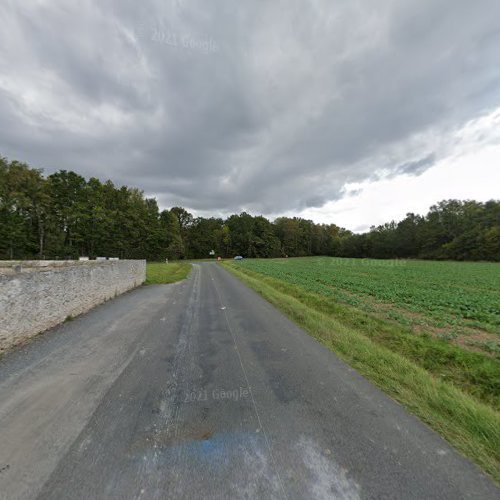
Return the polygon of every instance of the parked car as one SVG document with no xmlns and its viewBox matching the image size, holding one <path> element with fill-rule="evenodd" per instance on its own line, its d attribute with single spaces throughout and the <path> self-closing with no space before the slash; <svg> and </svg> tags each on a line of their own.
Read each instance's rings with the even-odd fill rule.
<svg viewBox="0 0 500 500">
<path fill-rule="evenodd" d="M 242 260 L 243 258 L 242 256 L 238 255 L 239 256 L 235 256 L 234 259 L 235 260 Z"/>
</svg>

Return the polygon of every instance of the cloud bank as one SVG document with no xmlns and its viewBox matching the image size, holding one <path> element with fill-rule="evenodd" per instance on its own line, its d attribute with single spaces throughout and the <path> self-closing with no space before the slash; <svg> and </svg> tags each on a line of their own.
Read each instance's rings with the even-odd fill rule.
<svg viewBox="0 0 500 500">
<path fill-rule="evenodd" d="M 11 0 L 0 5 L 0 154 L 44 168 L 48 173 L 63 168 L 137 187 L 157 197 L 162 206 L 182 205 L 201 213 L 225 213 L 243 210 L 271 215 L 318 208 L 347 196 L 345 185 L 375 181 L 382 176 L 419 176 L 456 149 L 457 133 L 465 124 L 500 107 L 500 3 L 496 0 L 420 0 L 368 2 L 340 0 L 302 0 L 241 2 L 189 0 L 35 1 L 17 2 Z"/>
</svg>

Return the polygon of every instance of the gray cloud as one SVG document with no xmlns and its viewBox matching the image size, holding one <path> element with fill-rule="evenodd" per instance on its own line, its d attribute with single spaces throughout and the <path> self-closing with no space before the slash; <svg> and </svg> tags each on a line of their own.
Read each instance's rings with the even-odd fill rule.
<svg viewBox="0 0 500 500">
<path fill-rule="evenodd" d="M 467 121 L 500 104 L 500 3 L 496 0 L 465 1 L 433 0 L 384 1 L 379 3 L 338 1 L 256 1 L 248 4 L 201 0 L 60 2 L 8 2 L 0 6 L 2 25 L 0 41 L 0 153 L 52 171 L 64 168 L 138 187 L 157 196 L 162 206 L 183 205 L 203 213 L 222 213 L 244 209 L 264 213 L 297 210 L 346 196 L 343 184 L 371 178 L 381 167 L 393 174 L 420 174 L 438 159 L 430 143 L 416 147 L 415 137 L 445 136 Z"/>
<path fill-rule="evenodd" d="M 418 160 L 414 161 L 407 162 L 398 166 L 394 171 L 395 174 L 403 174 L 418 175 L 422 173 L 431 166 L 435 164 L 436 158 L 434 154 L 430 154 L 425 157 Z"/>
</svg>

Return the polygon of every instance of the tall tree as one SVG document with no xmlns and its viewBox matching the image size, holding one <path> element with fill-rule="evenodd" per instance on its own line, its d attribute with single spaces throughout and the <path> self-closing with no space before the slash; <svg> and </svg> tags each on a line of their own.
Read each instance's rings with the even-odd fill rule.
<svg viewBox="0 0 500 500">
<path fill-rule="evenodd" d="M 196 217 L 180 206 L 160 212 L 155 199 L 145 197 L 141 190 L 124 186 L 117 187 L 110 181 L 102 182 L 95 178 L 85 179 L 73 171 L 61 170 L 45 178 L 41 171 L 19 162 L 0 157 L 0 258 L 7 259 L 79 257 L 83 255 L 157 259 L 206 257 L 211 250 L 225 256 L 240 254 L 247 257 L 261 257 L 323 255 L 384 258 L 420 258 L 500 261 L 500 200 L 491 200 L 485 203 L 468 200 L 444 200 L 432 206 L 425 216 L 408 213 L 403 220 L 372 227 L 368 233 L 354 234 L 333 224 L 327 225 L 296 217 L 281 217 L 272 222 L 262 216 L 253 216 L 245 212 L 223 219 Z"/>
</svg>

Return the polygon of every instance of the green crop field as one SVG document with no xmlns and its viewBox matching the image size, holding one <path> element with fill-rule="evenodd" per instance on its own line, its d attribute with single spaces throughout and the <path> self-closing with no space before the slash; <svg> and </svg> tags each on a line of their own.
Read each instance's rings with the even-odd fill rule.
<svg viewBox="0 0 500 500">
<path fill-rule="evenodd" d="M 412 325 L 417 333 L 427 333 L 495 354 L 500 354 L 500 265 L 495 263 L 475 263 L 420 261 L 326 258 L 302 258 L 298 259 L 249 260 L 239 263 L 242 267 L 280 280 L 332 299 L 370 312 L 377 313 L 406 325 Z"/>
<path fill-rule="evenodd" d="M 423 261 L 402 261 L 315 257 L 287 259 L 249 259 L 238 262 L 226 262 L 224 266 L 257 291 L 320 341 L 439 432 L 466 455 L 474 460 L 500 482 L 500 264 Z"/>
</svg>

